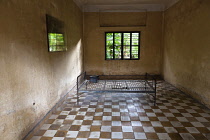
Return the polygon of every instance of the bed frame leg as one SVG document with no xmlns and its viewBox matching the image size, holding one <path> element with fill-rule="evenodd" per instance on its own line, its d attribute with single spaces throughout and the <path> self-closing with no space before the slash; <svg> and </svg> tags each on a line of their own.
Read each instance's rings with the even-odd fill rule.
<svg viewBox="0 0 210 140">
<path fill-rule="evenodd" d="M 77 106 L 79 103 L 79 99 L 78 90 L 77 93 Z"/>
<path fill-rule="evenodd" d="M 155 90 L 154 102 L 154 106 L 156 106 L 156 92 Z"/>
<path fill-rule="evenodd" d="M 78 103 L 78 96 L 79 84 L 78 86 L 79 82 L 78 84 L 79 80 L 78 82 L 79 77 L 78 75 L 77 80 L 77 105 Z"/>
<path fill-rule="evenodd" d="M 146 84 L 147 76 L 147 72 L 145 75 L 145 92 L 146 90 Z"/>
<path fill-rule="evenodd" d="M 78 81 L 77 84 L 77 105 L 79 105 L 79 92 Z"/>
<path fill-rule="evenodd" d="M 157 82 L 155 78 L 154 80 L 155 84 L 154 82 L 155 86 L 155 91 L 154 102 L 154 106 L 156 106 L 156 86 Z"/>
</svg>

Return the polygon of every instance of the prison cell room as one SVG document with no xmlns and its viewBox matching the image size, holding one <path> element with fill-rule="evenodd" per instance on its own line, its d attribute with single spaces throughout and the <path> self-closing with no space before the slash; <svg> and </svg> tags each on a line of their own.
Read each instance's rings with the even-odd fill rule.
<svg viewBox="0 0 210 140">
<path fill-rule="evenodd" d="M 0 36 L 0 118 L 0 140 L 202 140 L 210 140 L 210 25 L 210 0 L 204 0 L 94 0 L 46 0 L 42 1 L 24 0 L 0 0 L 0 23 L 1 27 Z"/>
</svg>

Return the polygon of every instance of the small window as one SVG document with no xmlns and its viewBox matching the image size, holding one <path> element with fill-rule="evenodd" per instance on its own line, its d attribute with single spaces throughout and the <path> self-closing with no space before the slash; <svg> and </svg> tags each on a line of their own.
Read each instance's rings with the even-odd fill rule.
<svg viewBox="0 0 210 140">
<path fill-rule="evenodd" d="M 46 15 L 47 25 L 47 32 L 48 40 L 49 52 L 50 52 L 66 51 L 67 47 L 65 43 L 64 34 L 64 25 L 63 21 L 61 21 L 56 18 L 49 15 Z"/>
<path fill-rule="evenodd" d="M 138 60 L 140 57 L 140 32 L 107 32 L 105 33 L 106 41 L 106 52 L 105 59 L 108 60 Z"/>
<path fill-rule="evenodd" d="M 49 46 L 49 50 L 50 52 L 55 51 L 65 51 L 66 49 L 66 47 L 64 43 L 64 35 L 60 33 L 48 33 Z"/>
</svg>

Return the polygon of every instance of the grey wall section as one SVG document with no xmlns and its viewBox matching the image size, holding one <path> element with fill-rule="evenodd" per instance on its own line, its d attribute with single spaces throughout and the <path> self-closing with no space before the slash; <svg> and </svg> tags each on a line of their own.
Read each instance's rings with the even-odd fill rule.
<svg viewBox="0 0 210 140">
<path fill-rule="evenodd" d="M 0 115 L 0 140 L 18 140 L 23 138 L 32 128 L 59 100 L 65 94 L 75 85 L 76 76 L 79 75 L 82 70 L 83 51 L 82 47 L 83 25 L 82 13 L 78 7 L 74 4 L 72 0 L 23 0 L 19 1 L 15 0 L 1 0 L 0 3 L 0 53 Z M 45 14 L 49 14 L 65 22 L 65 29 L 67 36 L 68 52 L 63 52 L 49 53 L 47 43 L 46 20 Z"/>
<path fill-rule="evenodd" d="M 210 107 L 210 25 L 209 27 L 210 19 L 210 0 L 180 0 L 177 4 L 165 11 L 164 40 L 164 51 L 163 72 L 165 80 L 173 84 L 185 92 L 196 98 L 196 99 Z"/>
</svg>

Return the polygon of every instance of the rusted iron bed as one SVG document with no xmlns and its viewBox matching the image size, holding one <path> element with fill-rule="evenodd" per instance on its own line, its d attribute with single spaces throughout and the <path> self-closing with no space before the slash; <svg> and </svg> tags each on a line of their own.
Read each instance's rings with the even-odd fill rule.
<svg viewBox="0 0 210 140">
<path fill-rule="evenodd" d="M 146 93 L 152 97 L 154 105 L 156 105 L 156 87 L 157 81 L 155 77 L 146 73 L 145 75 L 135 75 L 137 76 L 131 75 L 106 75 L 102 75 L 98 76 L 100 80 L 95 80 L 98 82 L 90 82 L 92 81 L 88 78 L 91 76 L 86 75 L 86 72 L 82 72 L 77 78 L 77 103 L 79 100 L 79 94 L 82 93 L 87 92 L 85 93 L 98 92 L 102 92 L 107 93 L 105 92 L 122 93 Z"/>
</svg>

